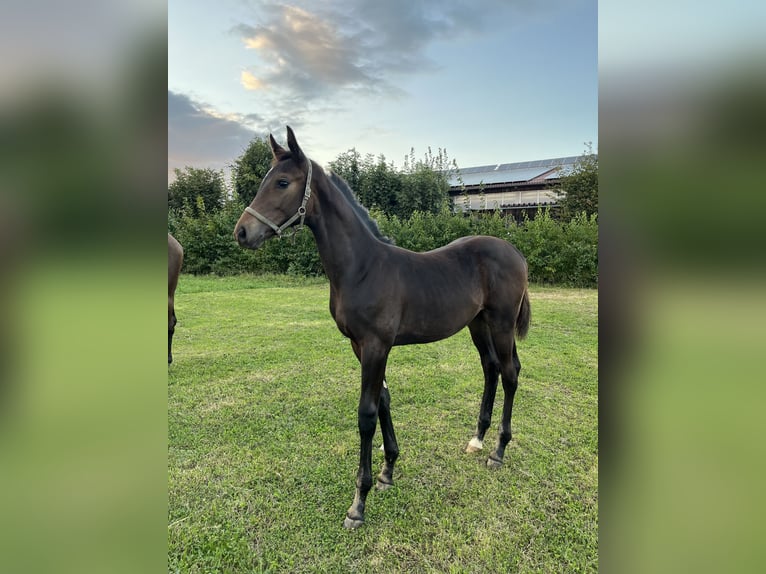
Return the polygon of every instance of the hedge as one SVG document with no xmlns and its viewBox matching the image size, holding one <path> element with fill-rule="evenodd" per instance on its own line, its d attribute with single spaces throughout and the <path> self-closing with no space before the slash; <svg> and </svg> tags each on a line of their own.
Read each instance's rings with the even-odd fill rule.
<svg viewBox="0 0 766 574">
<path fill-rule="evenodd" d="M 446 209 L 437 214 L 416 212 L 408 219 L 385 215 L 378 211 L 371 212 L 382 232 L 402 247 L 416 251 L 425 251 L 439 247 L 465 235 L 491 235 L 510 241 L 525 255 L 529 266 L 530 282 L 581 287 L 596 287 L 598 280 L 598 227 L 596 214 L 589 217 L 582 213 L 567 222 L 554 219 L 548 210 L 540 210 L 533 219 L 526 218 L 519 224 L 496 213 L 467 216 L 451 213 Z M 245 207 L 233 200 L 226 203 L 220 211 L 208 214 L 202 205 L 199 217 L 193 217 L 188 213 L 170 212 L 168 228 L 185 248 L 184 273 L 229 275 L 245 272 L 303 275 L 322 275 L 323 271 L 313 237 L 308 229 L 304 229 L 291 239 L 269 241 L 256 252 L 240 248 L 233 237 L 234 225 Z"/>
</svg>

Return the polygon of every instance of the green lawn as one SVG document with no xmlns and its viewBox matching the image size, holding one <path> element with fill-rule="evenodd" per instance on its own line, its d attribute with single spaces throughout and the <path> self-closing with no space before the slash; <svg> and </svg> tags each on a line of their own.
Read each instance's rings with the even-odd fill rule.
<svg viewBox="0 0 766 574">
<path fill-rule="evenodd" d="M 401 452 L 396 468 L 394 487 L 385 492 L 370 491 L 364 527 L 350 532 L 341 525 L 353 497 L 359 446 L 356 417 L 360 372 L 349 343 L 337 330 L 328 310 L 329 284 L 324 280 L 248 276 L 228 278 L 182 276 L 176 297 L 177 328 L 174 343 L 174 363 L 168 367 L 169 499 L 168 521 L 169 565 L 170 572 L 596 572 L 597 566 L 598 483 L 597 401 L 597 291 L 531 287 L 532 323 L 528 338 L 518 345 L 522 371 L 514 408 L 513 435 L 502 470 L 490 472 L 483 463 L 495 440 L 502 406 L 502 388 L 498 390 L 492 425 L 482 454 L 464 454 L 463 449 L 474 431 L 483 385 L 482 370 L 467 329 L 447 340 L 427 345 L 393 348 L 386 372 L 392 399 L 392 415 Z M 374 450 L 373 473 L 378 473 L 384 453 Z"/>
</svg>

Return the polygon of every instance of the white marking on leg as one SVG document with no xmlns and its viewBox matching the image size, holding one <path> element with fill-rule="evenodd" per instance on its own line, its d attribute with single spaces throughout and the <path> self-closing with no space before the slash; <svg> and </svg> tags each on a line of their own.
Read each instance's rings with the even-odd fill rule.
<svg viewBox="0 0 766 574">
<path fill-rule="evenodd" d="M 478 439 L 477 437 L 473 437 L 470 441 L 468 446 L 476 450 L 482 450 L 483 448 L 483 441 Z"/>
<path fill-rule="evenodd" d="M 383 388 L 388 389 L 386 379 L 385 381 L 385 377 L 383 380 Z M 380 449 L 378 450 L 384 451 L 384 444 L 381 444 Z"/>
</svg>

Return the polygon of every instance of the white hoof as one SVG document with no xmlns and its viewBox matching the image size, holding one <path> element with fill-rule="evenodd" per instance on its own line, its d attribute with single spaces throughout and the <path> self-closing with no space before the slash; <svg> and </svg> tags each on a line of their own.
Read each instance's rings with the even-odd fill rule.
<svg viewBox="0 0 766 574">
<path fill-rule="evenodd" d="M 466 448 L 466 452 L 470 453 L 482 451 L 483 447 L 483 441 L 478 439 L 477 437 L 473 437 L 468 444 Z"/>
</svg>

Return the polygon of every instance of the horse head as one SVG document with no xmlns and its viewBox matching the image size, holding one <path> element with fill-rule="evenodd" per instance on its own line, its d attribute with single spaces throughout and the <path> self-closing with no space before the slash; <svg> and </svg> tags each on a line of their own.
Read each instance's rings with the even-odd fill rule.
<svg viewBox="0 0 766 574">
<path fill-rule="evenodd" d="M 288 150 L 279 145 L 270 133 L 269 140 L 273 156 L 272 167 L 263 179 L 254 199 L 240 217 L 235 226 L 234 235 L 240 245 L 252 249 L 256 249 L 273 236 L 282 236 L 283 232 L 297 224 L 302 225 L 307 212 L 307 208 L 311 195 L 311 178 L 312 166 L 311 161 L 303 152 L 298 144 L 292 129 L 287 125 L 287 136 Z"/>
</svg>

